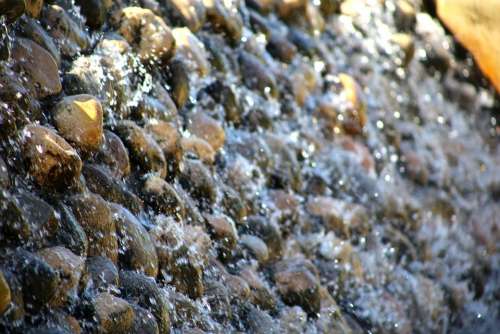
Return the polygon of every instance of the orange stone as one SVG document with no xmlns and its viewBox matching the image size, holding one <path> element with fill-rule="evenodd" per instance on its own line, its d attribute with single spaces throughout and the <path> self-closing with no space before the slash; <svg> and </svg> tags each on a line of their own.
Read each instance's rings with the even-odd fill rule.
<svg viewBox="0 0 500 334">
<path fill-rule="evenodd" d="M 471 52 L 483 73 L 491 80 L 498 92 L 500 92 L 500 59 L 498 56 L 500 52 L 500 1 L 496 0 L 484 0 L 480 1 L 472 0 L 436 0 L 437 13 L 440 18 L 453 33 L 457 40 L 459 41 Z"/>
</svg>

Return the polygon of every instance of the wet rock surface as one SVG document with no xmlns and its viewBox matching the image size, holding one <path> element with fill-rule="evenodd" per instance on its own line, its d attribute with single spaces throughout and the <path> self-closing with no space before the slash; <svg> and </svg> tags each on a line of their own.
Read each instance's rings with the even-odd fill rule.
<svg viewBox="0 0 500 334">
<path fill-rule="evenodd" d="M 76 1 L 0 0 L 0 333 L 408 333 L 493 333 L 499 326 L 500 253 L 499 96 L 481 75 L 471 56 L 445 31 L 429 1 L 385 0 L 260 0 Z"/>
</svg>

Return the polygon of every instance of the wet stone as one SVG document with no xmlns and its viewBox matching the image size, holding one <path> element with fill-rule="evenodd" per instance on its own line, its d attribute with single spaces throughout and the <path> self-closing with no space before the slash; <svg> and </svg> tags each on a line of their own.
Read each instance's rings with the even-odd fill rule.
<svg viewBox="0 0 500 334">
<path fill-rule="evenodd" d="M 307 205 L 307 209 L 310 213 L 323 219 L 326 228 L 335 232 L 336 234 L 345 238 L 350 236 L 354 233 L 358 233 L 364 235 L 368 232 L 369 228 L 367 211 L 363 206 L 356 204 L 349 203 L 336 199 L 325 197 L 315 197 L 310 200 Z"/>
<path fill-rule="evenodd" d="M 83 228 L 88 238 L 89 243 L 88 256 L 105 256 L 117 264 L 118 256 L 118 246 L 115 223 L 112 218 L 108 203 L 104 200 L 101 196 L 89 193 L 89 194 L 76 195 L 69 199 L 74 214 L 79 223 Z"/>
<path fill-rule="evenodd" d="M 259 309 L 252 305 L 250 305 L 247 315 L 246 314 L 247 319 L 246 320 L 249 331 L 256 334 L 260 334 L 271 333 L 275 334 L 279 333 L 279 328 L 276 323 L 273 319 L 268 313 L 264 311 Z"/>
<path fill-rule="evenodd" d="M 14 268 L 14 272 L 16 276 L 21 281 L 23 299 L 26 308 L 36 312 L 50 303 L 57 294 L 61 282 L 58 272 L 51 267 L 42 257 L 24 250 L 17 250 L 15 253 L 10 255 L 9 261 Z"/>
<path fill-rule="evenodd" d="M 113 262 L 106 257 L 98 256 L 89 256 L 86 261 L 86 269 L 89 275 L 92 280 L 94 287 L 101 290 L 107 290 L 114 286 L 118 286 L 119 280 L 119 275 L 118 270 Z"/>
<path fill-rule="evenodd" d="M 215 202 L 217 194 L 217 190 L 215 182 L 209 170 L 199 161 L 188 159 L 185 160 L 184 169 L 180 177 L 180 181 L 183 187 L 194 197 L 201 203 L 204 205 L 210 205 Z"/>
<path fill-rule="evenodd" d="M 112 333 L 116 334 L 129 332 L 133 324 L 134 312 L 132 307 L 129 303 L 122 299 L 105 292 L 103 292 L 96 296 L 94 303 L 98 325 L 98 333 Z"/>
<path fill-rule="evenodd" d="M 154 139 L 141 128 L 131 121 L 121 121 L 116 127 L 116 131 L 128 149 L 132 162 L 138 164 L 142 171 L 147 173 L 148 172 L 156 173 L 163 178 L 167 175 L 167 164 L 162 151 Z"/>
<path fill-rule="evenodd" d="M 277 306 L 277 299 L 266 282 L 251 268 L 245 268 L 240 272 L 239 276 L 247 283 L 250 288 L 250 299 L 252 304 L 256 305 L 265 310 L 275 310 Z"/>
<path fill-rule="evenodd" d="M 26 16 L 20 20 L 21 34 L 25 37 L 33 41 L 44 48 L 46 50 L 52 55 L 57 65 L 60 66 L 61 61 L 61 57 L 60 52 L 53 39 L 52 38 L 36 19 L 30 18 Z"/>
<path fill-rule="evenodd" d="M 118 13 L 119 18 L 118 29 L 121 35 L 132 45 L 136 48 L 140 58 L 143 62 L 156 61 L 163 61 L 169 58 L 175 46 L 175 42 L 171 30 L 165 23 L 161 17 L 155 15 L 151 10 L 138 7 L 126 7 Z"/>
<path fill-rule="evenodd" d="M 78 95 L 66 97 L 56 105 L 54 113 L 54 118 L 56 126 L 60 134 L 67 140 L 75 144 L 76 147 L 86 152 L 90 152 L 98 150 L 102 142 L 103 132 L 103 110 L 101 104 L 98 99 L 89 95 Z"/>
<path fill-rule="evenodd" d="M 263 217 L 257 216 L 250 216 L 242 227 L 241 230 L 247 234 L 254 235 L 258 237 L 265 242 L 269 252 L 269 259 L 274 260 L 280 258 L 283 252 L 283 244 L 284 244 L 282 236 L 280 229 L 278 225 L 268 220 Z"/>
<path fill-rule="evenodd" d="M 182 200 L 177 193 L 175 188 L 163 179 L 155 175 L 148 175 L 143 186 L 143 197 L 146 203 L 153 207 L 155 211 L 169 215 L 181 217 L 185 217 L 185 208 Z"/>
<path fill-rule="evenodd" d="M 153 314 L 157 320 L 160 333 L 169 333 L 170 329 L 170 319 L 169 314 L 170 304 L 167 298 L 165 291 L 159 288 L 153 279 L 136 272 L 128 271 L 120 271 L 120 289 L 124 298 L 139 305 Z"/>
<path fill-rule="evenodd" d="M 84 257 L 87 257 L 88 245 L 88 240 L 85 232 L 76 219 L 73 213 L 69 207 L 60 203 L 55 207 L 60 217 L 60 223 L 54 237 L 56 243 L 65 247 L 77 255 Z"/>
<path fill-rule="evenodd" d="M 230 320 L 232 317 L 232 311 L 229 297 L 227 289 L 225 285 L 220 282 L 216 281 L 211 281 L 206 284 L 206 287 L 204 295 L 207 301 L 210 306 L 211 312 L 212 317 L 218 321 L 223 322 Z"/>
<path fill-rule="evenodd" d="M 91 191 L 102 196 L 105 200 L 123 205 L 131 211 L 137 213 L 141 211 L 143 207 L 143 204 L 140 198 L 126 188 L 124 184 L 119 180 L 113 178 L 110 171 L 105 167 L 97 165 L 88 165 L 86 164 L 83 169 L 82 172 L 85 177 L 87 187 Z"/>
<path fill-rule="evenodd" d="M 286 36 L 276 33 L 271 33 L 266 48 L 271 55 L 283 62 L 287 63 L 291 63 L 294 57 L 297 52 L 296 46 L 287 40 Z"/>
<path fill-rule="evenodd" d="M 63 247 L 58 246 L 51 248 L 46 248 L 39 251 L 38 255 L 42 258 L 55 270 L 59 273 L 61 280 L 56 294 L 51 302 L 51 306 L 61 306 L 68 301 L 76 298 L 78 285 L 84 269 L 84 259 L 81 257 L 76 255 L 69 250 Z"/>
<path fill-rule="evenodd" d="M 65 187 L 71 185 L 79 177 L 82 167 L 82 163 L 77 153 L 65 140 L 50 129 L 42 126 L 30 125 L 23 130 L 24 141 L 23 149 L 25 158 L 29 164 L 29 171 L 39 185 L 44 186 L 48 186 Z"/>
<path fill-rule="evenodd" d="M 111 210 L 117 229 L 119 248 L 119 260 L 123 267 L 131 270 L 135 270 L 143 272 L 147 275 L 152 277 L 156 277 L 158 273 L 158 259 L 155 247 L 148 233 L 139 220 L 129 211 L 120 205 L 114 204 L 110 204 Z"/>
<path fill-rule="evenodd" d="M 134 320 L 133 325 L 131 331 L 132 333 L 141 334 L 159 334 L 159 328 L 156 320 L 153 314 L 147 310 L 143 308 L 133 304 L 134 316 Z"/>
<path fill-rule="evenodd" d="M 104 23 L 106 19 L 107 11 L 109 9 L 107 5 L 105 0 L 77 0 L 76 4 L 80 6 L 82 15 L 85 17 L 87 26 L 88 26 L 92 29 L 99 29 Z"/>
<path fill-rule="evenodd" d="M 25 74 L 30 78 L 29 82 L 29 86 L 33 85 L 31 89 L 38 98 L 43 98 L 60 93 L 62 89 L 61 82 L 59 76 L 58 67 L 56 62 L 51 54 L 36 43 L 30 40 L 22 38 L 17 38 L 12 49 L 12 57 Z"/>
<path fill-rule="evenodd" d="M 168 175 L 176 175 L 179 171 L 183 155 L 183 151 L 181 143 L 181 136 L 177 128 L 174 124 L 161 121 L 151 121 L 145 125 L 146 132 L 147 130 L 157 142 L 164 154 L 168 165 Z"/>
<path fill-rule="evenodd" d="M 130 172 L 131 168 L 130 163 L 128 152 L 126 148 L 121 140 L 117 135 L 112 132 L 108 130 L 104 130 L 104 138 L 103 143 L 97 155 L 98 159 L 107 165 L 114 176 L 120 178 L 127 176 Z"/>
<path fill-rule="evenodd" d="M 48 30 L 49 34 L 54 38 L 60 49 L 62 55 L 72 57 L 85 50 L 90 46 L 90 39 L 87 33 L 81 25 L 73 20 L 73 18 L 61 7 L 57 5 L 49 5 L 44 7 L 42 14 L 42 21 L 51 28 Z"/>
<path fill-rule="evenodd" d="M 12 201 L 7 200 L 7 205 L 4 217 L 9 217 L 2 223 L 3 237 L 5 238 L 4 243 L 14 245 L 22 245 L 30 249 L 37 249 L 47 245 L 53 241 L 60 224 L 57 214 L 50 205 L 40 198 L 27 192 L 22 192 L 14 196 Z"/>
</svg>

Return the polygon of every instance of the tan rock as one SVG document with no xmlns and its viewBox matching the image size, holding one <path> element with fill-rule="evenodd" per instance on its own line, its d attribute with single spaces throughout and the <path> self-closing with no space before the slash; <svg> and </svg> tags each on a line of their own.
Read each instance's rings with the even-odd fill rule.
<svg viewBox="0 0 500 334">
<path fill-rule="evenodd" d="M 172 54 L 175 44 L 174 38 L 170 29 L 165 23 L 161 17 L 155 15 L 151 10 L 138 7 L 128 7 L 121 10 L 120 15 L 119 31 L 131 45 L 135 46 L 142 61 L 152 61 L 157 60 L 162 61 L 167 59 Z"/>
<path fill-rule="evenodd" d="M 196 112 L 190 119 L 189 131 L 196 136 L 204 140 L 210 144 L 215 151 L 216 151 L 223 147 L 225 140 L 225 133 L 223 128 L 220 123 L 211 117 L 201 112 Z"/>
<path fill-rule="evenodd" d="M 181 136 L 176 126 L 171 123 L 154 120 L 145 125 L 145 129 L 156 141 L 164 153 L 168 166 L 168 175 L 171 171 L 174 176 L 179 169 L 183 155 L 183 151 L 181 143 Z"/>
<path fill-rule="evenodd" d="M 98 150 L 102 143 L 103 139 L 103 110 L 100 101 L 91 95 L 76 95 L 64 98 L 55 108 L 54 119 L 57 128 L 61 135 L 67 140 L 74 143 L 81 150 L 89 152 Z"/>
<path fill-rule="evenodd" d="M 196 136 L 192 136 L 188 138 L 181 138 L 181 145 L 184 152 L 196 155 L 203 162 L 210 165 L 214 164 L 215 160 L 215 152 L 210 144 L 204 140 Z"/>
<path fill-rule="evenodd" d="M 37 183 L 42 186 L 49 186 L 54 185 L 62 187 L 70 185 L 76 179 L 80 176 L 82 166 L 82 162 L 76 151 L 61 137 L 48 128 L 42 126 L 30 125 L 24 129 L 24 141 L 23 150 L 25 159 L 29 162 L 29 172 L 34 178 Z"/>
</svg>

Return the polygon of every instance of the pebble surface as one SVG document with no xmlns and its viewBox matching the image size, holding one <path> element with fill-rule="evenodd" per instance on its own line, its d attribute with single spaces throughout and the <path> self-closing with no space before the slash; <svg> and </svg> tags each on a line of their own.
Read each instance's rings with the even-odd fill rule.
<svg viewBox="0 0 500 334">
<path fill-rule="evenodd" d="M 443 27 L 428 1 L 411 0 L 194 0 L 86 1 L 0 0 L 0 333 L 8 333 L 396 333 L 487 333 L 499 328 L 500 247 L 499 99 L 467 53 Z"/>
</svg>

